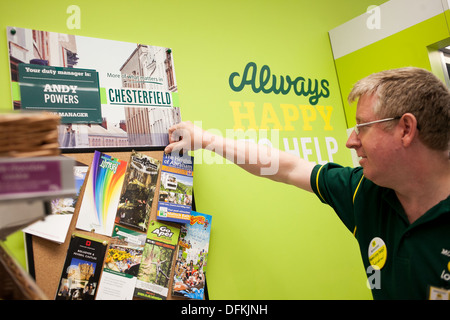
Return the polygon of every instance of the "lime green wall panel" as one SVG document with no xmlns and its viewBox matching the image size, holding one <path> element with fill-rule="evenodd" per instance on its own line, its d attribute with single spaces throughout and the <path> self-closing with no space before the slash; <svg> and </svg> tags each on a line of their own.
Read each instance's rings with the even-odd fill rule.
<svg viewBox="0 0 450 320">
<path fill-rule="evenodd" d="M 411 66 L 424 68 L 431 71 L 431 66 L 428 47 L 434 44 L 450 37 L 446 16 L 447 12 L 436 16 L 388 37 L 335 60 L 346 117 L 348 127 L 353 127 L 355 123 L 356 104 L 349 106 L 347 98 L 354 84 L 360 79 L 370 74 L 388 69 Z"/>
<path fill-rule="evenodd" d="M 4 241 L 4 246 L 8 249 L 8 253 L 15 259 L 18 264 L 24 268 L 24 270 L 27 270 L 26 254 L 24 244 L 23 246 L 24 238 L 24 234 L 20 231 L 14 233 L 9 235 Z"/>
</svg>

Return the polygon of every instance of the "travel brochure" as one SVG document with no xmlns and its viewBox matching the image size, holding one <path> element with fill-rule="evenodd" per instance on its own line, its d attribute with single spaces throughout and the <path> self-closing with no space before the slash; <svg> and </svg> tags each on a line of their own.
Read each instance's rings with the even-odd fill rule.
<svg viewBox="0 0 450 320">
<path fill-rule="evenodd" d="M 180 232 L 180 228 L 157 221 L 152 221 L 150 224 L 138 274 L 134 296 L 143 299 L 149 299 L 166 300 L 169 292 L 169 285 L 175 251 Z"/>
<path fill-rule="evenodd" d="M 146 234 L 139 231 L 133 230 L 117 225 L 114 228 L 110 245 L 106 257 L 98 293 L 95 300 L 132 300 L 142 257 L 142 254 L 146 240 Z"/>
<path fill-rule="evenodd" d="M 96 300 L 131 300 L 135 289 L 137 272 L 142 258 L 142 253 L 143 247 L 139 246 L 115 244 L 111 244 L 109 247 L 106 258 L 98 293 L 97 292 Z"/>
<path fill-rule="evenodd" d="M 161 174 L 161 182 L 157 212 L 157 218 L 158 220 L 175 222 L 184 224 L 190 221 L 190 215 L 192 207 L 193 187 L 193 170 L 194 158 L 185 154 L 182 156 L 173 156 L 168 154 L 164 154 L 163 158 Z"/>
<path fill-rule="evenodd" d="M 177 254 L 176 263 L 173 281 L 173 296 L 184 297 L 201 300 L 204 299 L 205 279 L 210 237 L 212 216 L 198 212 L 192 211 L 190 222 L 181 226 L 181 230 Z"/>
<path fill-rule="evenodd" d="M 55 300 L 94 300 L 97 289 L 107 245 L 107 242 L 76 234 L 73 234 L 70 242 L 56 295 Z"/>
<path fill-rule="evenodd" d="M 116 223 L 137 228 L 145 232 L 147 228 L 156 187 L 159 171 L 160 161 L 134 151 L 131 156 L 125 176 L 115 221 Z"/>
<path fill-rule="evenodd" d="M 127 162 L 112 157 L 99 151 L 95 151 L 92 163 L 90 169 L 77 221 L 76 227 L 81 230 L 90 231 L 107 236 L 111 236 L 114 225 L 114 221 L 117 211 L 117 207 L 119 202 L 125 174 L 127 167 Z"/>
</svg>

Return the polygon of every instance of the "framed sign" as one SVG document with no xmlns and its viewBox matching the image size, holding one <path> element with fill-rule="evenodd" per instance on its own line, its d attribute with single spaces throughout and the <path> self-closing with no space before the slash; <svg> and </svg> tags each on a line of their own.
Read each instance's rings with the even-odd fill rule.
<svg viewBox="0 0 450 320">
<path fill-rule="evenodd" d="M 74 70 L 69 68 L 44 66 L 20 63 L 19 66 L 19 81 L 21 97 L 21 108 L 27 110 L 46 110 L 51 111 L 57 114 L 61 117 L 61 123 L 102 123 L 102 119 L 98 80 L 98 73 L 94 70 L 78 69 Z"/>
<path fill-rule="evenodd" d="M 168 144 L 168 127 L 181 121 L 180 107 L 174 66 L 172 49 L 164 47 L 94 38 L 23 28 L 7 27 L 13 103 L 12 109 L 33 110 L 44 110 L 61 115 L 61 124 L 58 130 L 58 141 L 64 152 L 92 149 L 122 149 L 126 150 L 153 147 L 162 147 Z"/>
</svg>

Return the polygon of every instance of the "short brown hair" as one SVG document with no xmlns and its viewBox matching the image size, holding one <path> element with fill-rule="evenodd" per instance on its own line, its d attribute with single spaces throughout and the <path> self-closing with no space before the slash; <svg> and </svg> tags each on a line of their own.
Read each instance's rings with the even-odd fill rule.
<svg viewBox="0 0 450 320">
<path fill-rule="evenodd" d="M 449 150 L 450 142 L 450 92 L 447 86 L 432 73 L 424 69 L 412 67 L 408 67 L 398 69 L 388 70 L 373 74 L 358 81 L 353 88 L 349 95 L 348 99 L 349 103 L 353 102 L 364 94 L 370 95 L 375 94 L 378 99 L 374 108 L 374 113 L 381 118 L 396 117 L 408 112 L 413 114 L 417 119 L 419 131 L 419 139 L 431 149 L 444 151 Z"/>
</svg>

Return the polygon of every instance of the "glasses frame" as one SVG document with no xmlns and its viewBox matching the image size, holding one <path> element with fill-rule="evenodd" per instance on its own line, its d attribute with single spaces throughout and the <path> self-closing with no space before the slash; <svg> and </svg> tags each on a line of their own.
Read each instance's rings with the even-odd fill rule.
<svg viewBox="0 0 450 320">
<path fill-rule="evenodd" d="M 386 122 L 388 121 L 397 120 L 401 118 L 401 116 L 396 116 L 398 117 L 394 117 L 377 120 L 364 123 L 358 124 L 357 123 L 353 129 L 355 131 L 356 135 L 359 135 L 360 131 L 360 128 L 363 127 L 378 123 Z"/>
</svg>

